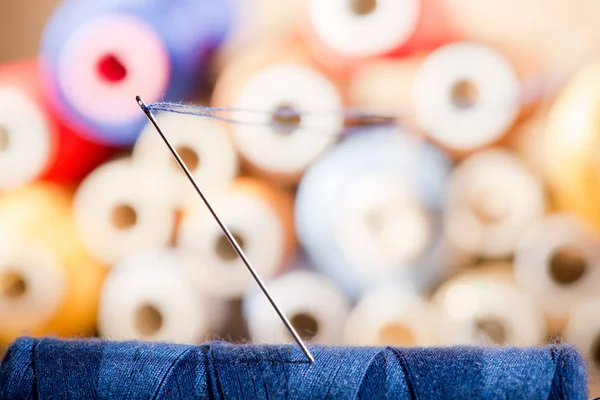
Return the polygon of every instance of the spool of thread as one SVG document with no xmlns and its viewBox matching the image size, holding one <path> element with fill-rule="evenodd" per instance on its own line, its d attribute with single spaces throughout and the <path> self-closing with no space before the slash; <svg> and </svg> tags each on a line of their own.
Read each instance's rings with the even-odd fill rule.
<svg viewBox="0 0 600 400">
<path fill-rule="evenodd" d="M 222 42 L 231 22 L 230 0 L 216 2 L 188 0 L 174 2 L 162 0 L 150 2 L 139 0 L 111 0 L 93 3 L 70 0 L 62 3 L 54 12 L 47 24 L 42 41 L 43 70 L 49 93 L 59 113 L 95 141 L 119 145 L 130 145 L 136 140 L 145 119 L 133 97 L 140 95 L 149 103 L 163 98 L 178 101 L 195 93 L 207 72 L 208 54 Z"/>
<path fill-rule="evenodd" d="M 90 334 L 94 327 L 99 293 L 105 270 L 86 253 L 77 238 L 70 215 L 72 193 L 68 189 L 47 183 L 38 183 L 5 193 L 0 198 L 0 311 L 0 344 L 6 344 L 23 334 L 39 336 L 44 335 L 70 336 Z"/>
<path fill-rule="evenodd" d="M 62 341 L 47 339 L 22 338 L 10 347 L 0 367 L 0 396 L 7 398 L 27 398 L 32 392 L 43 398 L 64 397 L 65 393 L 77 398 L 126 398 L 173 397 L 174 393 L 183 398 L 335 398 L 374 398 L 386 396 L 398 399 L 425 398 L 463 399 L 468 398 L 502 398 L 587 399 L 587 378 L 584 359 L 572 346 L 554 345 L 538 348 L 399 348 L 310 346 L 317 362 L 309 364 L 297 346 L 235 345 L 219 342 L 194 347 L 174 344 L 151 344 L 136 342 L 108 342 L 96 340 Z"/>
<path fill-rule="evenodd" d="M 239 178 L 223 191 L 212 196 L 211 202 L 215 204 L 215 211 L 240 245 L 261 278 L 268 279 L 281 271 L 292 257 L 296 248 L 296 241 L 293 225 L 293 200 L 289 194 L 252 178 Z M 179 229 L 178 238 L 178 245 L 187 260 L 185 264 L 186 271 L 199 290 L 220 298 L 240 298 L 255 281 L 204 204 L 198 202 L 197 206 L 185 213 Z"/>
<path fill-rule="evenodd" d="M 453 39 L 454 35 L 441 2 L 437 0 L 394 0 L 388 1 L 364 0 L 336 0 L 324 2 L 316 0 L 306 1 L 305 20 L 301 29 L 305 34 L 313 50 L 322 63 L 330 67 L 335 66 L 342 70 L 351 70 L 365 60 L 386 56 L 396 57 L 405 56 L 416 51 L 424 51 L 431 50 Z"/>
<path fill-rule="evenodd" d="M 0 189 L 8 189 L 24 185 L 35 180 L 44 179 L 62 183 L 73 183 L 78 181 L 108 157 L 113 151 L 109 148 L 92 143 L 82 137 L 48 109 L 47 102 L 42 93 L 37 59 L 26 59 L 0 65 Z"/>
<path fill-rule="evenodd" d="M 490 258 L 508 257 L 513 253 L 519 240 L 528 227 L 542 218 L 545 210 L 545 199 L 542 185 L 515 156 L 504 150 L 493 149 L 471 155 L 453 171 L 449 181 L 446 196 L 444 217 L 446 234 L 449 240 L 460 248 Z"/>
<path fill-rule="evenodd" d="M 559 210 L 576 214 L 592 222 L 596 227 L 600 227 L 600 210 L 597 205 L 600 200 L 600 185 L 597 156 L 595 150 L 600 144 L 600 131 L 597 122 L 600 117 L 600 61 L 587 66 L 572 78 L 560 94 L 549 112 L 543 143 L 546 177 Z"/>
<path fill-rule="evenodd" d="M 296 198 L 295 220 L 298 237 L 309 258 L 316 268 L 333 279 L 354 299 L 368 288 L 397 279 L 414 281 L 418 287 L 427 287 L 450 270 L 456 255 L 443 239 L 439 212 L 451 164 L 443 153 L 425 141 L 393 128 L 371 128 L 357 131 L 323 156 L 310 168 L 301 181 Z"/>
<path fill-rule="evenodd" d="M 545 322 L 542 311 L 530 297 L 517 289 L 509 273 L 511 267 L 491 265 L 492 271 L 485 271 L 487 266 L 482 266 L 480 271 L 464 273 L 444 283 L 436 292 L 432 300 L 434 306 L 438 308 L 442 328 L 435 332 L 440 335 L 437 340 L 446 345 L 483 345 L 536 346 L 543 344 L 546 337 Z"/>
<path fill-rule="evenodd" d="M 296 183 L 308 166 L 336 141 L 343 127 L 344 119 L 340 112 L 344 102 L 340 85 L 318 70 L 302 46 L 287 38 L 276 43 L 268 42 L 256 47 L 232 61 L 219 77 L 213 99 L 213 105 L 217 107 L 232 107 L 236 109 L 258 110 L 258 112 L 232 112 L 232 117 L 247 123 L 229 125 L 235 143 L 246 164 L 253 172 L 276 182 L 286 184 Z"/>
<path fill-rule="evenodd" d="M 314 272 L 298 270 L 291 272 L 273 280 L 268 283 L 268 289 L 283 313 L 287 316 L 297 332 L 304 340 L 321 344 L 339 344 L 342 339 L 345 320 L 350 310 L 349 302 L 338 288 L 324 276 Z M 244 314 L 252 341 L 262 343 L 279 343 L 292 342 L 293 338 L 281 321 L 264 295 L 258 288 L 249 292 L 244 299 Z"/>
<path fill-rule="evenodd" d="M 174 147 L 178 152 L 194 177 L 204 190 L 223 189 L 235 178 L 238 172 L 238 162 L 235 148 L 227 132 L 223 126 L 211 120 L 195 116 L 171 113 L 162 113 L 155 116 L 158 122 Z M 158 134 L 152 124 L 148 124 L 144 129 L 134 147 L 133 154 L 133 160 L 152 171 L 158 176 L 164 176 L 165 180 L 164 185 L 165 191 L 170 194 L 173 206 L 177 208 L 184 208 L 189 202 L 198 202 L 198 195 Z"/>
<path fill-rule="evenodd" d="M 433 344 L 436 330 L 437 319 L 433 308 L 422 298 L 410 288 L 399 285 L 395 285 L 372 289 L 361 298 L 348 317 L 344 330 L 344 343 L 354 346 L 396 346 L 401 347 L 428 346 Z"/>
<path fill-rule="evenodd" d="M 600 392 L 600 322 L 597 317 L 600 306 L 600 299 L 596 296 L 583 301 L 574 308 L 569 316 L 568 322 L 564 333 L 564 337 L 567 342 L 576 345 L 586 359 L 588 367 L 591 396 L 597 396 Z"/>
<path fill-rule="evenodd" d="M 598 285 L 600 285 L 600 235 L 587 222 L 569 214 L 556 214 L 547 217 L 530 227 L 524 234 L 515 253 L 514 264 L 516 281 L 521 289 L 534 296 L 543 307 L 556 330 L 560 330 L 571 309 L 580 302 L 589 297 L 597 294 Z"/>
<path fill-rule="evenodd" d="M 190 283 L 182 272 L 178 254 L 173 250 L 163 250 L 133 254 L 124 258 L 113 267 L 107 277 L 102 290 L 98 320 L 98 328 L 102 337 L 114 340 L 139 340 L 197 344 L 203 342 L 213 331 L 211 315 L 216 313 L 210 312 L 210 304 Z"/>
<path fill-rule="evenodd" d="M 480 43 L 463 41 L 443 46 L 430 54 L 423 62 L 415 75 L 412 90 L 412 102 L 417 123 L 433 140 L 445 147 L 458 152 L 469 152 L 495 143 L 506 134 L 520 114 L 522 98 L 519 78 L 509 61 L 498 50 Z"/>
<path fill-rule="evenodd" d="M 151 171 L 142 167 L 128 159 L 118 159 L 105 164 L 93 171 L 82 183 L 77 190 L 73 206 L 73 217 L 81 241 L 95 258 L 107 264 L 113 264 L 129 253 L 165 247 L 169 244 L 173 234 L 175 223 L 175 213 L 170 202 L 170 195 L 165 187 L 160 187 L 163 180 L 155 178 Z"/>
</svg>

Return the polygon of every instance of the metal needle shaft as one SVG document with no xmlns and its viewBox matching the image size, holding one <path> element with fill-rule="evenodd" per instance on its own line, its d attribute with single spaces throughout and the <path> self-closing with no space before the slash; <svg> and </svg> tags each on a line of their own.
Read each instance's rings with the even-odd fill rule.
<svg viewBox="0 0 600 400">
<path fill-rule="evenodd" d="M 314 358 L 292 325 L 282 312 L 271 296 L 265 285 L 247 258 L 244 252 L 228 229 L 221 220 L 200 188 L 198 184 L 176 150 L 172 145 L 161 129 L 152 113 L 145 104 L 139 95 L 136 100 L 148 119 L 153 125 L 190 181 L 212 215 L 222 230 L 229 242 L 250 272 L 274 309 L 310 362 L 314 362 Z"/>
</svg>

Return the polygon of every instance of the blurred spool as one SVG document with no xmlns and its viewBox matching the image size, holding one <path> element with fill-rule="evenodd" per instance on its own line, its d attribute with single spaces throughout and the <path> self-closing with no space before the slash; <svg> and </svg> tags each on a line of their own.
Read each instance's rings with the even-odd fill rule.
<svg viewBox="0 0 600 400">
<path fill-rule="evenodd" d="M 589 371 L 590 392 L 593 396 L 597 396 L 600 392 L 600 319 L 598 319 L 598 311 L 600 308 L 600 298 L 598 298 L 596 293 L 595 297 L 590 298 L 580 303 L 574 308 L 569 316 L 567 325 L 564 333 L 564 337 L 567 342 L 576 345 L 583 354 L 586 359 Z"/>
<path fill-rule="evenodd" d="M 547 217 L 529 228 L 523 236 L 515 254 L 514 262 L 516 282 L 523 290 L 535 297 L 542 306 L 552 323 L 553 330 L 559 331 L 571 309 L 586 298 L 597 294 L 600 283 L 600 235 L 585 221 L 569 214 L 556 214 Z"/>
<path fill-rule="evenodd" d="M 331 79 L 318 70 L 301 45 L 291 39 L 275 42 L 268 42 L 255 47 L 231 62 L 218 79 L 213 98 L 213 106 L 257 110 L 253 113 L 232 112 L 230 117 L 245 121 L 245 124 L 229 124 L 233 139 L 241 155 L 253 172 L 283 184 L 296 183 L 309 165 L 336 141 L 345 121 L 341 113 L 344 101 L 340 83 Z M 268 114 L 277 111 L 289 111 L 290 116 L 275 116 Z M 289 129 L 268 124 L 290 124 Z"/>
<path fill-rule="evenodd" d="M 99 292 L 106 270 L 94 261 L 84 250 L 77 238 L 70 215 L 72 192 L 66 188 L 46 183 L 39 183 L 4 193 L 0 198 L 0 310 L 0 343 L 6 344 L 22 334 L 39 336 L 48 335 L 70 336 L 91 334 L 95 324 Z"/>
<path fill-rule="evenodd" d="M 485 257 L 494 258 L 508 257 L 513 253 L 519 239 L 529 226 L 541 219 L 545 211 L 545 199 L 542 185 L 514 155 L 499 149 L 491 149 L 471 156 L 462 162 L 452 173 L 448 185 L 444 207 L 445 230 L 449 241 L 466 251 L 473 252 Z"/>
<path fill-rule="evenodd" d="M 504 56 L 496 50 L 480 43 L 464 41 L 450 44 L 438 49 L 425 58 L 414 78 L 411 101 L 417 123 L 432 139 L 448 149 L 460 153 L 468 152 L 496 143 L 507 133 L 519 115 L 522 104 L 521 88 L 519 78 L 512 66 Z"/>
<path fill-rule="evenodd" d="M 234 179 L 238 172 L 238 162 L 235 148 L 227 132 L 223 126 L 211 120 L 196 116 L 168 113 L 159 113 L 156 118 L 161 127 L 186 164 L 188 168 L 203 190 L 210 189 L 220 190 L 224 188 Z M 183 208 L 188 203 L 198 201 L 198 195 L 156 131 L 153 125 L 147 124 L 133 148 L 133 160 L 156 174 L 165 178 L 164 189 L 171 198 L 172 204 L 177 208 Z"/>
<path fill-rule="evenodd" d="M 554 198 L 560 210 L 573 213 L 592 222 L 596 227 L 600 227 L 600 171 L 600 159 L 597 153 L 600 143 L 600 129 L 598 123 L 600 116 L 600 62 L 594 62 L 578 73 L 564 89 L 555 102 L 549 113 L 543 144 L 546 177 Z"/>
<path fill-rule="evenodd" d="M 451 32 L 449 22 L 446 18 L 445 11 L 440 1 L 436 0 L 389 0 L 385 1 L 369 0 L 333 0 L 327 1 L 311 0 L 306 2 L 305 20 L 301 22 L 301 28 L 318 59 L 328 67 L 350 70 L 366 60 L 387 56 L 397 57 L 404 56 L 414 52 L 431 50 L 452 40 L 455 35 Z"/>
<path fill-rule="evenodd" d="M 357 298 L 367 288 L 396 279 L 407 279 L 419 286 L 428 286 L 447 273 L 458 256 L 442 237 L 440 210 L 447 177 L 450 170 L 450 163 L 443 153 L 423 140 L 409 136 L 406 132 L 389 128 L 359 129 L 326 154 L 308 170 L 301 181 L 296 198 L 296 230 L 301 243 L 315 267 L 338 283 L 350 297 Z"/>
<path fill-rule="evenodd" d="M 73 217 L 80 238 L 90 253 L 96 258 L 107 264 L 113 264 L 128 254 L 139 251 L 166 247 L 172 238 L 175 222 L 175 213 L 169 200 L 171 195 L 166 187 L 162 186 L 164 180 L 128 159 L 120 159 L 105 164 L 93 171 L 80 185 L 75 196 L 73 207 Z"/>
<path fill-rule="evenodd" d="M 375 288 L 366 293 L 354 308 L 348 317 L 344 331 L 344 343 L 353 346 L 395 346 L 399 347 L 418 346 L 429 346 L 433 344 L 434 336 L 436 329 L 437 319 L 433 309 L 426 301 L 408 287 L 398 285 Z"/>
<path fill-rule="evenodd" d="M 249 178 L 242 178 L 233 182 L 226 190 L 212 195 L 210 200 L 219 216 L 235 238 L 262 279 L 267 279 L 279 273 L 293 256 L 296 249 L 296 240 L 293 227 L 293 199 L 289 194 L 271 187 L 265 183 Z M 178 233 L 178 244 L 187 260 L 185 264 L 186 271 L 199 290 L 220 298 L 239 298 L 256 282 L 235 251 L 206 207 L 199 200 L 197 205 L 185 214 Z"/>
<path fill-rule="evenodd" d="M 222 42 L 230 27 L 232 14 L 228 0 L 218 2 L 190 0 L 176 1 L 109 0 L 98 2 L 82 2 L 78 0 L 70 0 L 62 3 L 51 17 L 44 32 L 42 44 L 43 70 L 49 94 L 60 113 L 93 140 L 118 145 L 129 145 L 135 141 L 144 123 L 144 118 L 133 96 L 140 95 L 149 103 L 163 99 L 178 101 L 195 93 L 206 74 L 209 53 Z"/>
<path fill-rule="evenodd" d="M 37 59 L 27 59 L 0 65 L 0 189 L 8 189 L 26 184 L 35 180 L 42 179 L 63 183 L 73 183 L 78 181 L 108 157 L 113 150 L 93 143 L 83 138 L 49 110 L 41 89 Z"/>
<path fill-rule="evenodd" d="M 219 320 L 223 321 L 213 304 L 192 286 L 181 270 L 181 263 L 175 250 L 163 250 L 132 254 L 119 261 L 109 272 L 102 290 L 98 318 L 98 328 L 102 337 L 112 340 L 128 340 L 163 341 L 190 344 L 202 343 L 217 328 L 214 324 Z"/>
<path fill-rule="evenodd" d="M 436 332 L 441 336 L 437 339 L 444 345 L 497 345 L 520 346 L 538 346 L 545 342 L 546 329 L 542 311 L 531 298 L 517 289 L 510 275 L 510 265 L 491 265 L 491 270 L 486 270 L 487 266 L 482 266 L 480 271 L 461 274 L 444 283 L 436 292 L 432 300 L 433 305 L 439 309 L 441 326 Z"/>
<path fill-rule="evenodd" d="M 344 323 L 350 308 L 348 301 L 335 285 L 322 275 L 312 272 L 299 270 L 287 274 L 268 282 L 268 288 L 284 315 L 286 315 L 300 336 L 305 340 L 315 343 L 332 345 L 340 343 L 342 339 Z M 255 288 L 245 296 L 243 305 L 244 313 L 252 340 L 256 342 L 277 343 L 291 342 L 293 340 L 287 329 L 283 324 L 264 295 L 259 289 Z"/>
</svg>

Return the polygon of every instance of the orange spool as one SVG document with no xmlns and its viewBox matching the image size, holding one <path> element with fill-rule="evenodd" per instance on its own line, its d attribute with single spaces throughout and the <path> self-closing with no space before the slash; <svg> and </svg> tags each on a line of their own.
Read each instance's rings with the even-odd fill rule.
<svg viewBox="0 0 600 400">
<path fill-rule="evenodd" d="M 334 143 L 343 127 L 344 119 L 340 112 L 345 103 L 342 87 L 342 82 L 319 70 L 302 45 L 293 39 L 287 38 L 281 41 L 264 43 L 251 49 L 229 64 L 222 73 L 216 85 L 212 105 L 218 107 L 252 110 L 251 112 L 230 112 L 225 116 L 245 122 L 240 124 L 227 124 L 237 148 L 245 162 L 247 168 L 254 173 L 285 185 L 297 183 L 304 171 L 314 160 Z"/>
<path fill-rule="evenodd" d="M 49 183 L 39 183 L 3 194 L 0 198 L 0 222 L 2 239 L 0 273 L 0 343 L 7 343 L 23 334 L 39 336 L 46 335 L 72 336 L 93 334 L 100 288 L 106 272 L 105 268 L 93 260 L 83 249 L 76 236 L 70 213 L 72 190 Z"/>
<path fill-rule="evenodd" d="M 9 63 L 0 66 L 0 111 L 0 188 L 8 188 L 18 186 L 40 179 L 62 183 L 74 183 L 79 181 L 93 169 L 113 154 L 114 149 L 93 143 L 84 138 L 52 112 L 43 93 L 42 83 L 38 71 L 38 62 L 34 58 Z"/>
</svg>

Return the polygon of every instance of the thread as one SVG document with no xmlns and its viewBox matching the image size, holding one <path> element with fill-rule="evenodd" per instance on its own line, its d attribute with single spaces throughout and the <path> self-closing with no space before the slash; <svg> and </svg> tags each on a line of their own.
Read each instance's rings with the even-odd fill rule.
<svg viewBox="0 0 600 400">
<path fill-rule="evenodd" d="M 170 201 L 170 194 L 156 185 L 156 177 L 148 170 L 128 159 L 118 159 L 105 164 L 93 171 L 77 189 L 73 206 L 73 218 L 81 241 L 95 258 L 107 264 L 112 264 L 128 254 L 144 250 L 163 248 L 170 243 L 175 225 L 175 214 Z"/>
<path fill-rule="evenodd" d="M 41 89 L 38 68 L 38 61 L 34 59 L 24 59 L 0 65 L 0 100 L 1 104 L 0 125 L 0 171 L 0 187 L 6 189 L 21 186 L 38 179 L 44 179 L 62 183 L 71 183 L 77 181 L 103 161 L 111 153 L 110 149 L 91 143 L 83 138 L 49 110 Z"/>
<path fill-rule="evenodd" d="M 198 118 L 188 115 L 161 113 L 155 117 L 160 125 L 196 180 L 201 184 L 203 190 L 217 190 L 225 188 L 236 176 L 238 172 L 238 161 L 235 147 L 223 126 L 211 120 Z M 161 186 L 171 196 L 170 201 L 175 208 L 184 208 L 187 204 L 197 201 L 197 194 L 155 130 L 154 125 L 148 124 L 142 132 L 134 147 L 132 158 L 136 162 L 152 171 L 157 176 L 164 177 L 165 181 Z"/>
<path fill-rule="evenodd" d="M 415 52 L 431 50 L 453 40 L 454 36 L 440 2 L 435 0 L 385 1 L 364 0 L 348 1 L 337 0 L 328 2 L 313 1 L 306 2 L 304 20 L 301 29 L 316 57 L 329 68 L 333 67 L 343 71 L 350 71 L 365 61 L 380 57 L 401 57 Z"/>
<path fill-rule="evenodd" d="M 344 104 L 340 86 L 328 76 L 318 70 L 301 46 L 287 38 L 276 42 L 267 42 L 233 60 L 220 75 L 215 88 L 212 104 L 216 108 L 231 107 L 233 119 L 244 118 L 250 123 L 229 126 L 234 141 L 242 157 L 253 171 L 272 180 L 286 184 L 297 182 L 304 171 L 313 161 L 335 142 L 336 136 L 343 127 L 343 119 L 334 112 L 322 112 L 321 110 L 340 110 Z M 262 113 L 237 113 L 238 109 L 262 110 Z M 314 129 L 321 131 L 320 135 L 309 135 L 305 133 Z M 320 110 L 321 112 L 312 114 L 304 111 Z M 273 122 L 278 126 L 270 126 Z"/>
<path fill-rule="evenodd" d="M 109 273 L 103 286 L 99 310 L 98 328 L 102 337 L 114 340 L 134 340 L 157 341 L 192 344 L 202 343 L 218 326 L 212 324 L 223 319 L 217 317 L 212 322 L 211 317 L 224 309 L 203 296 L 191 285 L 181 270 L 181 262 L 178 254 L 173 250 L 139 252 L 126 257 L 116 264 Z"/>
<path fill-rule="evenodd" d="M 502 149 L 492 149 L 474 154 L 466 159 L 453 170 L 449 181 L 444 205 L 445 213 L 444 217 L 446 234 L 451 242 L 460 248 L 490 258 L 498 258 L 510 256 L 514 251 L 518 241 L 529 226 L 542 218 L 545 211 L 545 199 L 542 185 L 514 155 Z"/>
<path fill-rule="evenodd" d="M 294 254 L 296 247 L 296 241 L 293 224 L 293 200 L 289 194 L 258 180 L 250 178 L 239 178 L 228 187 L 212 196 L 211 203 L 215 203 L 215 210 L 241 247 L 262 279 L 268 279 L 281 271 Z M 185 213 L 178 232 L 178 245 L 187 261 L 184 263 L 186 271 L 199 290 L 220 298 L 240 298 L 251 286 L 255 285 L 254 279 L 240 259 L 205 206 L 199 203 Z"/>
<path fill-rule="evenodd" d="M 588 297 L 596 295 L 600 279 L 600 236 L 589 223 L 575 216 L 567 214 L 555 214 L 546 217 L 541 221 L 530 227 L 524 234 L 515 254 L 515 278 L 521 288 L 532 295 L 543 307 L 546 313 L 556 320 L 555 324 L 562 325 L 573 307 Z"/>
<path fill-rule="evenodd" d="M 501 53 L 492 48 L 476 42 L 463 41 L 444 46 L 428 55 L 415 76 L 412 88 L 412 100 L 418 124 L 431 138 L 445 147 L 459 151 L 471 151 L 498 141 L 509 129 L 515 121 L 521 108 L 521 85 L 518 77 L 512 66 Z"/>
<path fill-rule="evenodd" d="M 62 335 L 69 336 L 90 334 L 94 328 L 99 291 L 106 270 L 88 255 L 77 238 L 70 215 L 72 192 L 67 188 L 48 183 L 38 183 L 5 193 L 0 198 L 0 259 L 0 343 L 6 344 L 23 334 L 39 336 L 48 335 Z"/>
<path fill-rule="evenodd" d="M 355 299 L 366 289 L 391 280 L 408 279 L 423 289 L 449 272 L 458 255 L 443 239 L 439 212 L 451 164 L 443 153 L 423 140 L 415 138 L 400 130 L 387 128 L 360 129 L 350 135 L 316 162 L 303 177 L 297 193 L 295 215 L 297 234 L 309 258 L 316 268 L 339 284 L 351 298 Z"/>
<path fill-rule="evenodd" d="M 441 328 L 436 332 L 443 343 L 447 345 L 479 345 L 538 346 L 545 342 L 545 322 L 542 311 L 530 297 L 516 288 L 507 272 L 487 271 L 484 265 L 481 271 L 462 274 L 447 281 L 437 290 L 432 301 L 440 312 Z M 505 271 L 511 268 L 504 267 Z"/>
<path fill-rule="evenodd" d="M 6 398 L 25 398 L 36 395 L 40 398 L 73 396 L 78 398 L 101 397 L 138 399 L 152 397 L 213 398 L 370 398 L 383 394 L 400 399 L 421 398 L 508 398 L 587 399 L 585 363 L 573 347 L 555 345 L 542 348 L 520 349 L 513 348 L 497 349 L 473 348 L 426 349 L 310 346 L 317 362 L 309 365 L 298 348 L 292 345 L 274 346 L 240 345 L 212 343 L 196 347 L 168 344 L 161 345 L 130 342 L 79 341 L 35 340 L 24 337 L 11 346 L 0 368 L 0 394 Z"/>
<path fill-rule="evenodd" d="M 376 287 L 363 295 L 348 317 L 344 330 L 344 343 L 353 346 L 391 346 L 404 347 L 427 346 L 434 344 L 434 334 L 438 322 L 433 308 L 411 288 L 406 286 L 389 284 L 383 287 Z"/>
<path fill-rule="evenodd" d="M 349 302 L 335 284 L 322 275 L 310 271 L 296 270 L 272 280 L 268 284 L 269 290 L 283 312 L 288 318 L 303 340 L 321 344 L 337 344 L 341 342 L 344 323 L 350 308 Z M 243 304 L 244 315 L 253 342 L 262 343 L 281 343 L 292 342 L 293 338 L 282 323 L 261 291 L 252 290 L 245 296 Z"/>
<path fill-rule="evenodd" d="M 119 1 L 111 0 L 90 4 L 72 0 L 61 3 L 48 22 L 42 39 L 43 70 L 49 93 L 59 113 L 95 141 L 119 145 L 128 145 L 134 142 L 143 126 L 143 118 L 132 96 L 139 95 L 151 102 L 163 99 L 178 100 L 192 96 L 206 79 L 209 55 L 223 40 L 230 28 L 232 13 L 229 0 L 216 3 L 206 1 L 181 1 L 176 4 L 159 0 L 150 3 L 138 0 Z"/>
</svg>

